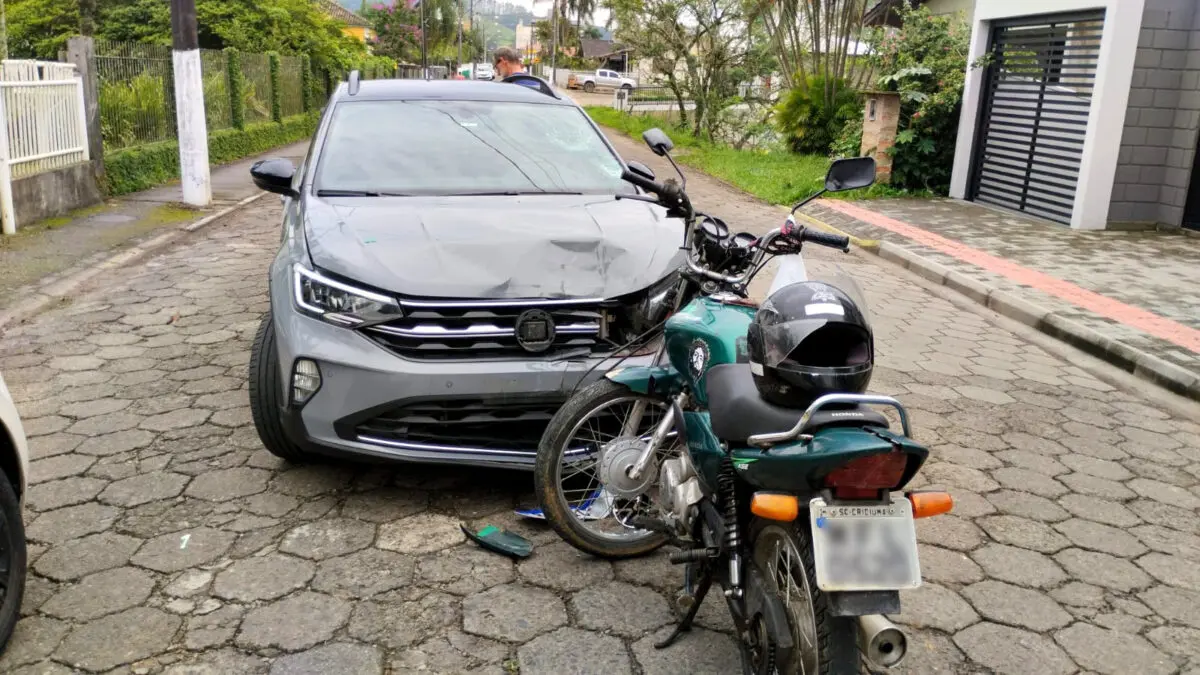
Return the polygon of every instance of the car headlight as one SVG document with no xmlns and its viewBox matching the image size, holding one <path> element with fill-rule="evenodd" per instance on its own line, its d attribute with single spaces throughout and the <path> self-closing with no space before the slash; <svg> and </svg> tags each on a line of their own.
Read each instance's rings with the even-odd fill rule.
<svg viewBox="0 0 1200 675">
<path fill-rule="evenodd" d="M 296 263 L 293 267 L 294 300 L 298 309 L 304 313 L 336 325 L 353 327 L 386 321 L 399 317 L 402 313 L 399 303 L 391 297 L 349 285 L 321 274 Z"/>
<path fill-rule="evenodd" d="M 615 314 L 610 332 L 611 338 L 622 344 L 627 343 L 644 334 L 665 320 L 674 309 L 680 278 L 677 271 L 653 285 L 636 299 L 623 305 Z"/>
</svg>

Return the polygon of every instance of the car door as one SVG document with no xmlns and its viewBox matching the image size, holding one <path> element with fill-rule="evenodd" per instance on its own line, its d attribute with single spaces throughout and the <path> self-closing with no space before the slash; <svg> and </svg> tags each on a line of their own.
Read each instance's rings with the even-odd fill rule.
<svg viewBox="0 0 1200 675">
<path fill-rule="evenodd" d="M 603 78 L 602 84 L 607 87 L 617 87 L 619 83 L 617 75 L 615 72 L 608 70 L 602 70 Z"/>
</svg>

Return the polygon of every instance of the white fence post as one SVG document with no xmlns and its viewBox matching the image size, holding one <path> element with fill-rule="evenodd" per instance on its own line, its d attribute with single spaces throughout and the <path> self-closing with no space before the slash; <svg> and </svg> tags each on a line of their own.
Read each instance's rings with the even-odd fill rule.
<svg viewBox="0 0 1200 675">
<path fill-rule="evenodd" d="M 16 233 L 15 209 L 13 204 L 12 179 L 10 160 L 8 113 L 6 107 L 7 90 L 0 88 L 0 218 L 2 218 L 2 230 L 4 234 L 11 235 Z"/>
</svg>

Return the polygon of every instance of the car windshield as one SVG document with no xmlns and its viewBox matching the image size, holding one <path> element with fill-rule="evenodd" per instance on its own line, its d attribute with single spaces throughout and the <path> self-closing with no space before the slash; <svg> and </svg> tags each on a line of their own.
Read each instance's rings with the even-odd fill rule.
<svg viewBox="0 0 1200 675">
<path fill-rule="evenodd" d="M 419 101 L 365 101 L 338 104 L 322 149 L 315 185 L 318 194 L 455 195 L 472 194 L 576 193 L 597 194 L 629 193 L 630 189 L 621 179 L 622 165 L 578 107 L 512 102 L 423 100 Z"/>
</svg>

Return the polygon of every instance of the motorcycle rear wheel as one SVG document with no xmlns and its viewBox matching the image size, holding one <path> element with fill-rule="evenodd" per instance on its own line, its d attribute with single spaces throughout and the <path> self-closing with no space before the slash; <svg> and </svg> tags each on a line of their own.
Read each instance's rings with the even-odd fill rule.
<svg viewBox="0 0 1200 675">
<path fill-rule="evenodd" d="M 601 487 L 595 467 L 587 468 L 587 460 L 577 460 L 569 464 L 564 461 L 567 450 L 586 425 L 591 444 L 604 440 L 596 436 L 616 423 L 618 432 L 623 421 L 613 410 L 642 400 L 648 404 L 638 431 L 642 435 L 649 433 L 666 409 L 665 401 L 636 393 L 607 379 L 602 379 L 578 392 L 555 413 L 539 443 L 535 472 L 535 493 L 546 519 L 562 539 L 579 550 L 598 557 L 614 559 L 634 557 L 650 553 L 666 543 L 666 537 L 660 533 L 623 526 L 613 514 L 595 524 L 608 528 L 590 527 L 576 515 L 582 497 L 589 496 Z M 583 489 L 564 490 L 564 471 L 570 471 L 565 478 L 587 482 Z M 657 484 L 651 486 L 648 497 L 656 496 Z M 566 492 L 571 492 L 575 498 L 570 498 Z M 587 477 L 590 470 L 594 480 Z"/>
<path fill-rule="evenodd" d="M 857 627 L 854 617 L 836 617 L 831 614 L 826 595 L 817 587 L 811 543 L 805 513 L 793 524 L 754 518 L 750 526 L 750 546 L 754 562 L 763 570 L 767 588 L 777 594 L 786 611 L 791 630 L 794 648 L 788 663 L 775 663 L 776 672 L 782 675 L 841 675 L 861 672 L 862 659 L 857 646 Z"/>
</svg>

